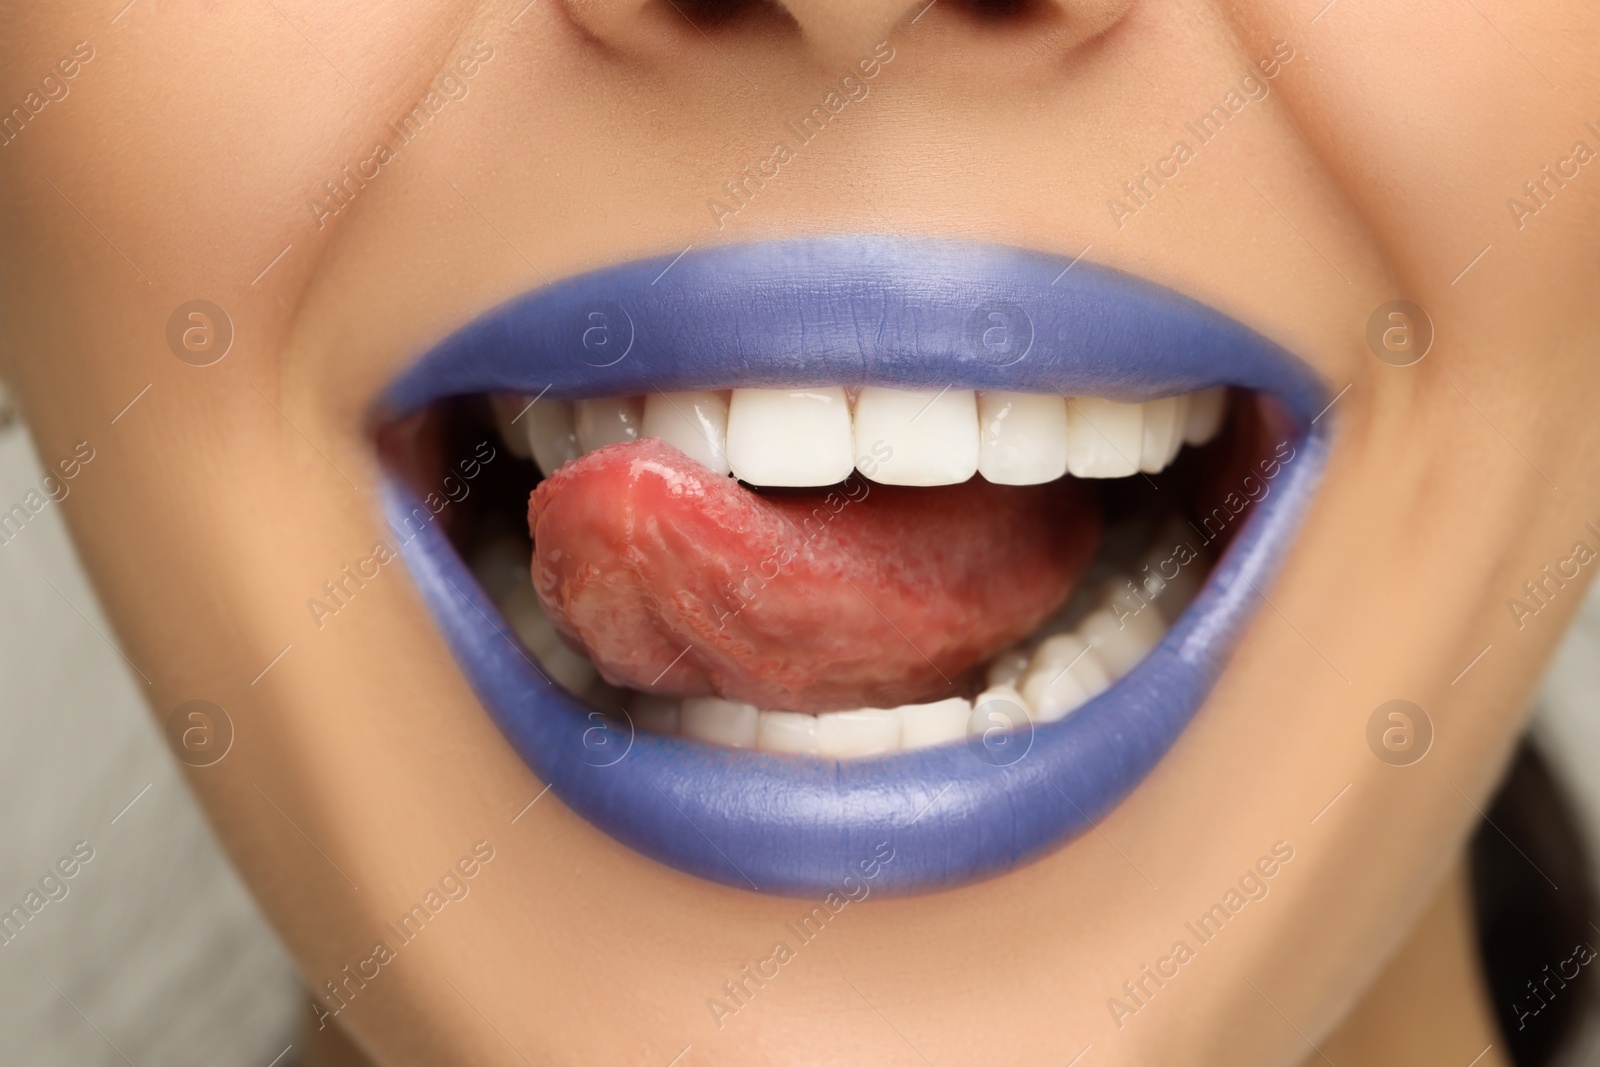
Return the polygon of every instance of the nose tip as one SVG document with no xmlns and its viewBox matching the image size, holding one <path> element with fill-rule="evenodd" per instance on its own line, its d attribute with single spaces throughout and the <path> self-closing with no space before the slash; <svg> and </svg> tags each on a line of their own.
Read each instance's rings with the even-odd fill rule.
<svg viewBox="0 0 1600 1067">
<path fill-rule="evenodd" d="M 914 8 L 908 9 L 903 0 L 785 0 L 783 5 L 800 28 L 801 36 L 818 59 L 830 63 L 843 62 L 885 37 L 898 22 L 919 16 L 930 0 L 917 0 Z"/>
</svg>

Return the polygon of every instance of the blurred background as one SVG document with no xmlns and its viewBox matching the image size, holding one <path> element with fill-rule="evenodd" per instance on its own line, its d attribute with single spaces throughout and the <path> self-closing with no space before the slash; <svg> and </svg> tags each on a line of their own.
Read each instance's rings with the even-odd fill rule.
<svg viewBox="0 0 1600 1067">
<path fill-rule="evenodd" d="M 1 925 L 0 980 L 0 1064 L 36 1067 L 185 1067 L 191 1065 L 268 1067 L 294 1041 L 309 1012 L 292 965 L 214 840 L 139 692 L 144 685 L 120 656 L 68 540 L 58 505 L 51 503 L 16 533 L 0 532 L 0 913 L 22 903 L 77 842 L 87 842 L 93 857 L 15 935 Z M 37 489 L 42 473 L 25 430 L 13 421 L 0 437 L 0 511 Z M 297 1049 L 274 1064 L 283 1067 L 297 1059 Z"/>
<path fill-rule="evenodd" d="M 49 504 L 14 535 L 0 535 L 0 913 L 18 905 L 74 844 L 86 841 L 94 856 L 9 941 L 0 941 L 0 1063 L 49 1067 L 150 1066 L 286 1067 L 298 1059 L 299 1027 L 311 1017 L 292 965 L 221 853 L 140 695 L 142 684 L 119 654 L 66 537 L 58 505 Z M 1546 680 L 1534 731 L 1581 810 L 1592 856 L 1600 855 L 1600 595 L 1592 593 Z M 42 475 L 26 431 L 15 421 L 0 427 L 0 511 L 36 488 Z M 1600 1063 L 1600 1045 L 1593 1026 L 1574 1063 Z"/>
</svg>

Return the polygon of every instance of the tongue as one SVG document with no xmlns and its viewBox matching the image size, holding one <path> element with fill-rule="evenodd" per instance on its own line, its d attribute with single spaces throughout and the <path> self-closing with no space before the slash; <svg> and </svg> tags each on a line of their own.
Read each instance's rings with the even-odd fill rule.
<svg viewBox="0 0 1600 1067">
<path fill-rule="evenodd" d="M 1084 569 L 1097 540 L 1099 517 L 1093 498 L 1071 479 L 1040 486 L 1008 487 L 976 479 L 954 487 L 908 488 L 871 484 L 858 476 L 830 489 L 751 491 L 654 438 L 603 447 L 561 467 L 534 490 L 529 503 L 533 579 L 539 598 L 559 631 L 588 654 L 608 682 L 644 691 L 677 696 L 718 695 L 773 710 L 816 711 L 917 702 L 964 693 L 965 676 L 995 653 L 1029 634 L 1064 602 Z"/>
</svg>

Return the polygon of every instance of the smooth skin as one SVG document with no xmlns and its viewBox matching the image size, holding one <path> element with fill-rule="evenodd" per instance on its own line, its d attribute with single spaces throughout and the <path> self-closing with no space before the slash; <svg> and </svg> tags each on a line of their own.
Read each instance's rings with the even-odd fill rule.
<svg viewBox="0 0 1600 1067">
<path fill-rule="evenodd" d="M 1047 3 L 1012 21 L 975 20 L 955 1 L 789 0 L 776 16 L 699 31 L 667 3 L 275 3 L 115 2 L 103 6 L 4 4 L 0 103 L 13 107 L 82 40 L 95 55 L 0 153 L 0 352 L 44 463 L 95 446 L 62 510 L 157 719 L 195 697 L 224 706 L 238 733 L 226 759 L 189 775 L 216 829 L 314 989 L 341 972 L 478 840 L 496 857 L 336 1020 L 373 1064 L 1067 1063 L 1124 1064 L 1290 1064 L 1339 1047 L 1338 1062 L 1384 1062 L 1404 1039 L 1362 1000 L 1435 966 L 1459 981 L 1425 984 L 1414 1063 L 1465 1064 L 1491 1041 L 1454 872 L 1593 565 L 1518 628 L 1505 603 L 1600 521 L 1599 162 L 1584 166 L 1519 226 L 1506 202 L 1600 127 L 1599 10 L 1593 4 L 1231 2 Z M 1337 394 L 1334 456 L 1302 534 L 1223 680 L 1169 757 L 1094 833 L 1011 875 L 948 893 L 853 905 L 719 1029 L 706 1004 L 812 905 L 710 885 L 649 862 L 603 837 L 545 795 L 502 740 L 462 679 L 402 569 L 393 566 L 318 630 L 305 603 L 381 536 L 366 407 L 388 379 L 437 338 L 503 298 L 580 270 L 693 246 L 820 232 L 931 233 L 1037 247 L 1142 274 L 1231 313 L 1305 358 Z M 1106 1004 L 1278 840 L 1295 850 L 1270 889 L 1120 1028 Z M 851 105 L 737 213 L 717 221 L 708 203 L 885 39 L 895 55 Z M 480 40 L 494 57 L 335 215 L 320 184 L 372 155 L 376 140 Z M 1364 340 L 1373 309 L 1400 296 L 1426 308 L 1438 332 L 1429 356 L 1410 368 L 1381 363 Z M 229 355 L 203 369 L 176 359 L 164 335 L 174 308 L 199 297 L 224 307 L 236 331 Z M 1397 769 L 1367 748 L 1367 717 L 1394 697 L 1421 704 L 1437 729 L 1425 760 Z M 1295 57 L 1207 144 L 1185 130 L 1282 41 Z M 1106 202 L 1184 139 L 1195 151 L 1179 175 L 1120 220 Z"/>
</svg>

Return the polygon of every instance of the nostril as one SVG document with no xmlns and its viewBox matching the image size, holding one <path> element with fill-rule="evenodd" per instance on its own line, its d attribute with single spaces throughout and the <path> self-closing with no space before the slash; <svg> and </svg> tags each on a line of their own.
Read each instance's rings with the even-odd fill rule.
<svg viewBox="0 0 1600 1067">
<path fill-rule="evenodd" d="M 980 22 L 991 23 L 1033 21 L 1061 13 L 1055 5 L 1044 0 L 944 0 L 953 8 Z"/>
<path fill-rule="evenodd" d="M 798 26 L 791 14 L 777 0 L 656 0 L 659 7 L 669 14 L 686 19 L 699 29 L 706 30 L 734 27 L 797 30 Z"/>
</svg>

